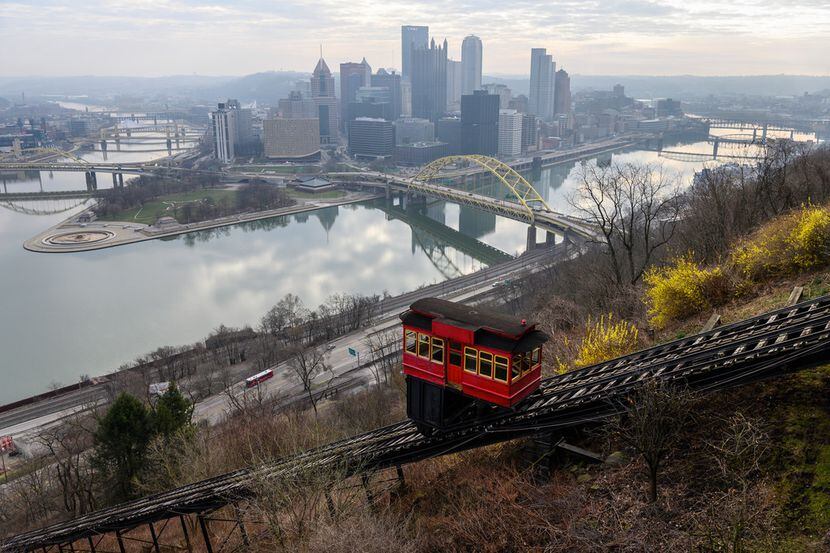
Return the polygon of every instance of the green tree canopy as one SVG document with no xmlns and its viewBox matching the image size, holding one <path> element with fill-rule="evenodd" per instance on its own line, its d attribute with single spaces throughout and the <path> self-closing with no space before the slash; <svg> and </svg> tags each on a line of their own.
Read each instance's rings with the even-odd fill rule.
<svg viewBox="0 0 830 553">
<path fill-rule="evenodd" d="M 153 423 L 148 411 L 142 402 L 128 393 L 121 393 L 116 399 L 99 423 L 95 436 L 96 452 L 97 459 L 112 479 L 111 491 L 115 498 L 125 498 L 132 495 L 132 481 L 143 465 L 147 445 L 153 435 Z"/>
<path fill-rule="evenodd" d="M 173 382 L 168 389 L 159 398 L 155 406 L 154 419 L 154 431 L 166 437 L 169 437 L 182 428 L 190 424 L 193 409 L 193 405 L 181 392 Z"/>
</svg>

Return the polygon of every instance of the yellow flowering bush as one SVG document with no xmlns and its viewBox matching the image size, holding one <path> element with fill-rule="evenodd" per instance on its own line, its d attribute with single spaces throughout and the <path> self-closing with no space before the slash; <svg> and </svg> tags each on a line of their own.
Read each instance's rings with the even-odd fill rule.
<svg viewBox="0 0 830 553">
<path fill-rule="evenodd" d="M 830 209 L 808 205 L 787 215 L 780 217 L 765 225 L 752 236 L 737 246 L 733 251 L 731 259 L 743 277 L 751 279 L 758 279 L 772 275 L 789 273 L 816 268 L 826 264 L 830 261 Z"/>
<path fill-rule="evenodd" d="M 678 259 L 666 267 L 652 267 L 646 273 L 643 278 L 646 287 L 645 294 L 650 321 L 656 328 L 663 328 L 670 321 L 698 313 L 711 306 L 722 302 L 726 297 L 728 289 L 727 280 L 721 268 L 703 268 L 693 261 L 689 255 Z"/>
<path fill-rule="evenodd" d="M 577 354 L 573 364 L 575 368 L 593 365 L 611 359 L 621 356 L 634 351 L 638 343 L 638 329 L 631 323 L 624 320 L 615 320 L 612 313 L 602 317 L 597 321 L 588 320 L 585 333 L 577 349 Z M 560 370 L 566 368 L 560 361 Z"/>
</svg>

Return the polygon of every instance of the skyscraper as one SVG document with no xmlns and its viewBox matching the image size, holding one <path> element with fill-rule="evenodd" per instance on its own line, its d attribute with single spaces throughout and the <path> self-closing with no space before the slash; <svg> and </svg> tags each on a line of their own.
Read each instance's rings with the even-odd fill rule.
<svg viewBox="0 0 830 553">
<path fill-rule="evenodd" d="M 415 48 L 412 52 L 412 73 L 411 77 L 412 87 L 412 116 L 436 121 L 445 113 L 447 105 L 447 42 L 445 38 L 442 46 L 436 46 L 434 38 L 428 48 Z"/>
<path fill-rule="evenodd" d="M 544 120 L 549 120 L 553 117 L 555 85 L 555 64 L 551 55 L 547 54 L 545 48 L 533 48 L 531 52 L 531 68 L 528 112 Z"/>
<path fill-rule="evenodd" d="M 235 154 L 235 145 L 237 133 L 236 129 L 237 117 L 237 110 L 231 108 L 225 103 L 219 103 L 217 110 L 212 112 L 212 123 L 214 138 L 214 153 L 216 158 L 225 164 L 233 161 Z"/>
<path fill-rule="evenodd" d="M 361 63 L 349 62 L 340 64 L 340 86 L 341 98 L 340 96 L 341 107 L 340 111 L 341 117 L 341 128 L 345 130 L 345 122 L 351 119 L 352 117 L 348 110 L 349 103 L 355 101 L 357 91 L 362 87 L 370 86 L 371 80 L 371 68 L 364 57 Z"/>
<path fill-rule="evenodd" d="M 515 110 L 507 109 L 503 109 L 499 111 L 498 134 L 498 152 L 500 156 L 510 157 L 519 155 L 522 150 L 522 115 Z"/>
<path fill-rule="evenodd" d="M 375 75 L 371 75 L 370 81 L 371 87 L 384 87 L 389 89 L 392 108 L 392 118 L 396 119 L 400 117 L 402 113 L 402 98 L 401 75 L 393 71 L 388 71 L 380 67 Z"/>
<path fill-rule="evenodd" d="M 462 62 L 448 59 L 447 62 L 447 97 L 448 109 L 451 111 L 459 110 L 462 91 Z"/>
<path fill-rule="evenodd" d="M 565 114 L 569 114 L 571 107 L 571 100 L 570 79 L 568 73 L 563 69 L 556 71 L 555 82 L 554 109 L 554 115 Z"/>
<path fill-rule="evenodd" d="M 337 109 L 337 102 L 335 91 L 334 79 L 324 59 L 321 57 L 318 62 L 313 73 L 310 83 L 312 99 L 317 107 L 317 115 L 319 122 L 321 144 L 335 143 L 338 124 Z"/>
<path fill-rule="evenodd" d="M 470 35 L 462 41 L 462 94 L 468 95 L 481 88 L 482 72 L 482 43 L 478 36 Z"/>
<path fill-rule="evenodd" d="M 462 95 L 461 106 L 461 131 L 462 153 L 467 154 L 496 155 L 498 147 L 499 97 L 481 90 L 476 90 L 470 95 Z"/>
<path fill-rule="evenodd" d="M 402 78 L 406 81 L 411 81 L 411 65 L 412 61 L 411 54 L 413 49 L 418 48 L 427 48 L 429 31 L 428 26 L 407 26 L 401 26 L 402 45 L 401 43 L 402 61 Z"/>
</svg>

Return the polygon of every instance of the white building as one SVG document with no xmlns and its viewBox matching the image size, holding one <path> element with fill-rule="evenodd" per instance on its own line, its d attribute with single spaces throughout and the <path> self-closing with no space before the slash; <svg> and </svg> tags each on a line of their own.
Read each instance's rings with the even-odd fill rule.
<svg viewBox="0 0 830 553">
<path fill-rule="evenodd" d="M 499 110 L 498 141 L 498 155 L 505 157 L 511 157 L 520 155 L 522 150 L 522 114 L 512 109 Z"/>
<path fill-rule="evenodd" d="M 235 156 L 235 144 L 237 133 L 236 125 L 237 109 L 231 109 L 224 103 L 219 103 L 216 111 L 212 112 L 212 120 L 214 139 L 214 152 L 217 159 L 224 163 L 229 163 L 233 161 Z"/>
<path fill-rule="evenodd" d="M 483 49 L 481 40 L 477 36 L 469 35 L 462 41 L 462 94 L 467 95 L 472 94 L 474 90 L 478 90 L 481 88 L 482 72 L 482 59 Z"/>
</svg>

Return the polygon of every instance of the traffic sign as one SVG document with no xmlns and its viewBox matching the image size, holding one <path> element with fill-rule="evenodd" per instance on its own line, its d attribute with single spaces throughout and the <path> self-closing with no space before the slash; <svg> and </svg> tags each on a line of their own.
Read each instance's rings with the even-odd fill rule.
<svg viewBox="0 0 830 553">
<path fill-rule="evenodd" d="M 358 356 L 358 352 L 353 348 L 349 347 L 348 350 L 349 354 L 354 357 Z"/>
</svg>

